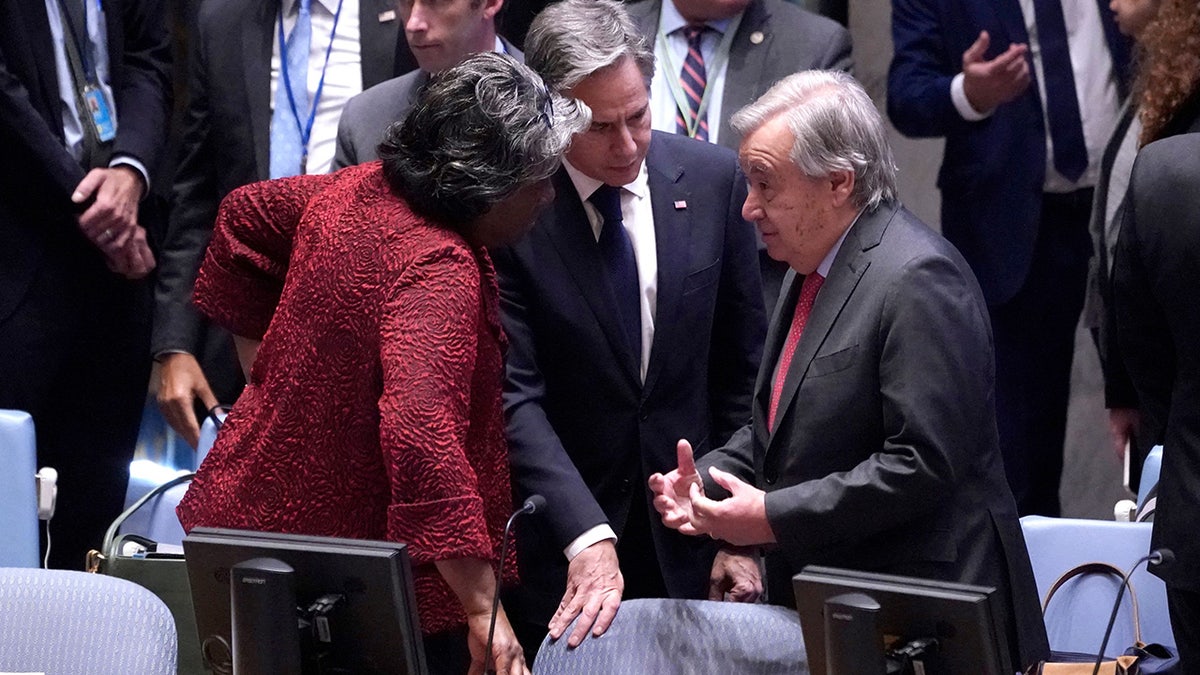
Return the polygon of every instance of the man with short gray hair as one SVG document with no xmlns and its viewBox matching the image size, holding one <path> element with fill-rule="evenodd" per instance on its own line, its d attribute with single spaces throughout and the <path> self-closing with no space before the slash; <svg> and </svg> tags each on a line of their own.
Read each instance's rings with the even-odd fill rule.
<svg viewBox="0 0 1200 675">
<path fill-rule="evenodd" d="M 653 513 L 646 478 L 673 466 L 672 444 L 682 433 L 699 433 L 698 452 L 723 444 L 750 417 L 750 396 L 765 329 L 753 229 L 739 216 L 747 185 L 730 150 L 673 134 L 652 132 L 648 87 L 655 68 L 653 56 L 623 7 L 612 0 L 566 0 L 546 8 L 535 20 L 525 42 L 527 62 L 552 89 L 586 104 L 594 114 L 590 128 L 576 135 L 553 182 L 557 196 L 534 230 L 514 246 L 493 251 L 502 297 L 502 317 L 509 340 L 505 401 L 513 476 L 521 496 L 542 493 L 549 504 L 544 516 L 524 522 L 517 538 L 523 585 L 504 600 L 514 616 L 527 621 L 523 644 L 532 652 L 548 630 L 557 639 L 578 615 L 568 645 L 605 632 L 623 597 L 707 598 L 715 545 L 668 530 Z"/>
<path fill-rule="evenodd" d="M 677 444 L 678 469 L 650 479 L 664 523 L 687 534 L 709 536 L 727 543 L 744 558 L 764 548 L 769 602 L 793 605 L 791 578 L 806 565 L 818 564 L 994 587 L 1000 596 L 1013 671 L 1046 655 L 1047 647 L 1032 571 L 999 454 L 995 420 L 993 360 L 987 309 L 978 285 L 960 253 L 897 202 L 894 164 L 879 112 L 857 82 L 840 72 L 810 71 L 788 77 L 733 117 L 733 128 L 743 136 L 738 159 L 751 184 L 742 214 L 757 225 L 772 257 L 789 263 L 777 312 L 772 320 L 756 385 L 752 420 L 723 447 L 695 460 L 686 439 Z M 759 587 L 756 565 L 744 563 L 712 571 L 734 589 Z"/>
</svg>

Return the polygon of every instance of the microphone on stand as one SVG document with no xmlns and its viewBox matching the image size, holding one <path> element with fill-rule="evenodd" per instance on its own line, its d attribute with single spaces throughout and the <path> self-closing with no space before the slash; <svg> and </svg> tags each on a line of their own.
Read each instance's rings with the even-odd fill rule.
<svg viewBox="0 0 1200 675">
<path fill-rule="evenodd" d="M 503 535 L 500 561 L 498 567 L 496 585 L 493 596 L 489 628 L 484 657 L 485 661 L 490 658 L 499 604 L 499 592 L 503 577 L 503 570 L 507 555 L 507 549 L 510 531 L 515 520 L 522 515 L 539 513 L 546 508 L 546 500 L 541 494 L 534 494 L 525 500 L 521 508 L 512 513 L 506 524 Z"/>
<path fill-rule="evenodd" d="M 1104 657 L 1104 652 L 1110 639 L 1123 595 L 1131 577 L 1138 566 L 1147 562 L 1151 565 L 1156 566 L 1168 565 L 1174 562 L 1176 557 L 1173 551 L 1167 548 L 1159 548 L 1151 551 L 1148 555 L 1141 558 L 1135 562 L 1124 576 L 1118 591 L 1115 603 L 1093 668 L 1092 675 L 1097 675 Z"/>
</svg>

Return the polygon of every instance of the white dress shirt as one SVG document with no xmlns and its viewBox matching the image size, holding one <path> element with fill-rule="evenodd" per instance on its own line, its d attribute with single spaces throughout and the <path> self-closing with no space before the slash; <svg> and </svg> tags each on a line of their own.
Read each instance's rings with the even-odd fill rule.
<svg viewBox="0 0 1200 675">
<path fill-rule="evenodd" d="M 348 100 L 362 91 L 359 7 L 359 0 L 312 0 L 310 8 L 312 31 L 310 47 L 307 87 L 310 102 L 315 95 L 320 82 L 339 4 L 341 8 L 324 78 L 324 82 L 308 146 L 307 173 L 319 174 L 329 172 L 335 152 L 336 133 L 342 110 Z M 277 20 L 273 25 L 273 47 L 271 63 L 271 90 L 270 100 L 273 112 L 276 91 L 281 79 L 279 29 Z M 299 0 L 282 0 L 285 37 L 290 34 L 299 10 Z M 300 111 L 302 123 L 307 122 L 308 110 Z"/>
<path fill-rule="evenodd" d="M 1068 45 L 1089 161 L 1088 168 L 1074 183 L 1058 172 L 1053 163 L 1053 143 L 1047 126 L 1046 177 L 1043 190 L 1054 193 L 1064 193 L 1096 185 L 1101 159 L 1106 145 L 1119 117 L 1119 97 L 1113 59 L 1108 49 L 1098 4 L 1093 0 L 1062 0 L 1062 9 L 1067 30 Z M 1029 47 L 1043 115 L 1046 120 L 1046 95 L 1041 52 L 1034 12 L 1034 0 L 1018 0 L 1029 36 Z M 976 112 L 967 101 L 963 87 L 963 74 L 959 73 L 951 82 L 951 96 L 956 108 L 965 120 L 976 121 L 988 117 L 992 111 Z"/>
</svg>

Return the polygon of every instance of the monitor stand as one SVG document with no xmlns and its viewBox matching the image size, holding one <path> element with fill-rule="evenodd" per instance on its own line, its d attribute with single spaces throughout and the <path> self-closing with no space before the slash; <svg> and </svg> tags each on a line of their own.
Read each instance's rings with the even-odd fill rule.
<svg viewBox="0 0 1200 675">
<path fill-rule="evenodd" d="M 233 668 L 233 675 L 301 675 L 301 652 L 294 576 L 292 567 L 281 561 L 271 558 L 255 558 L 234 565 L 231 570 L 230 588 Z"/>
<path fill-rule="evenodd" d="M 878 613 L 881 608 L 879 603 L 863 593 L 847 593 L 828 598 L 824 603 L 825 645 L 827 668 L 826 675 L 885 675 L 887 671 L 884 653 L 883 639 L 878 626 Z"/>
</svg>

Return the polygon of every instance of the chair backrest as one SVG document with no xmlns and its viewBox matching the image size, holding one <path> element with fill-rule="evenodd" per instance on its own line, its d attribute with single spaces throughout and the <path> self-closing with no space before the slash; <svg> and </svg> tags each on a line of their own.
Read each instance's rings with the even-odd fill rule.
<svg viewBox="0 0 1200 675">
<path fill-rule="evenodd" d="M 0 532 L 4 535 L 0 546 L 0 567 L 37 567 L 39 546 L 36 490 L 34 476 L 36 472 L 36 442 L 32 417 L 26 412 L 11 410 L 0 410 L 0 471 Z"/>
<path fill-rule="evenodd" d="M 589 636 L 578 648 L 568 650 L 565 637 L 555 642 L 544 640 L 532 670 L 539 675 L 561 675 L 571 673 L 618 675 L 658 675 L 699 673 L 779 674 L 807 672 L 807 661 L 797 611 L 783 607 L 697 600 L 637 599 L 623 602 L 608 632 L 598 640 Z"/>
<path fill-rule="evenodd" d="M 1149 553 L 1152 524 L 1026 516 L 1021 521 L 1040 597 L 1044 598 L 1057 579 L 1073 568 L 1086 562 L 1107 562 L 1127 572 L 1141 558 Z M 1110 575 L 1093 574 L 1079 577 L 1067 583 L 1055 595 L 1044 616 L 1051 649 L 1055 651 L 1095 654 L 1102 641 L 1120 582 Z M 1136 592 L 1140 613 L 1141 632 L 1143 641 L 1174 645 L 1166 603 L 1165 584 L 1148 572 L 1143 564 L 1133 573 L 1130 583 Z M 1133 643 L 1134 635 L 1129 594 L 1125 594 L 1107 649 L 1110 655 L 1119 654 Z"/>
<path fill-rule="evenodd" d="M 1150 490 L 1155 487 L 1158 483 L 1162 460 L 1163 445 L 1156 445 L 1151 449 L 1143 463 L 1137 494 L 1137 505 L 1139 512 L 1144 505 Z"/>
<path fill-rule="evenodd" d="M 176 634 L 174 622 L 166 605 L 149 591 L 131 582 L 102 575 L 73 571 L 5 568 L 0 570 L 0 672 L 43 672 L 58 675 L 93 675 L 97 673 L 137 673 L 141 675 L 174 675 L 176 671 Z"/>
</svg>

